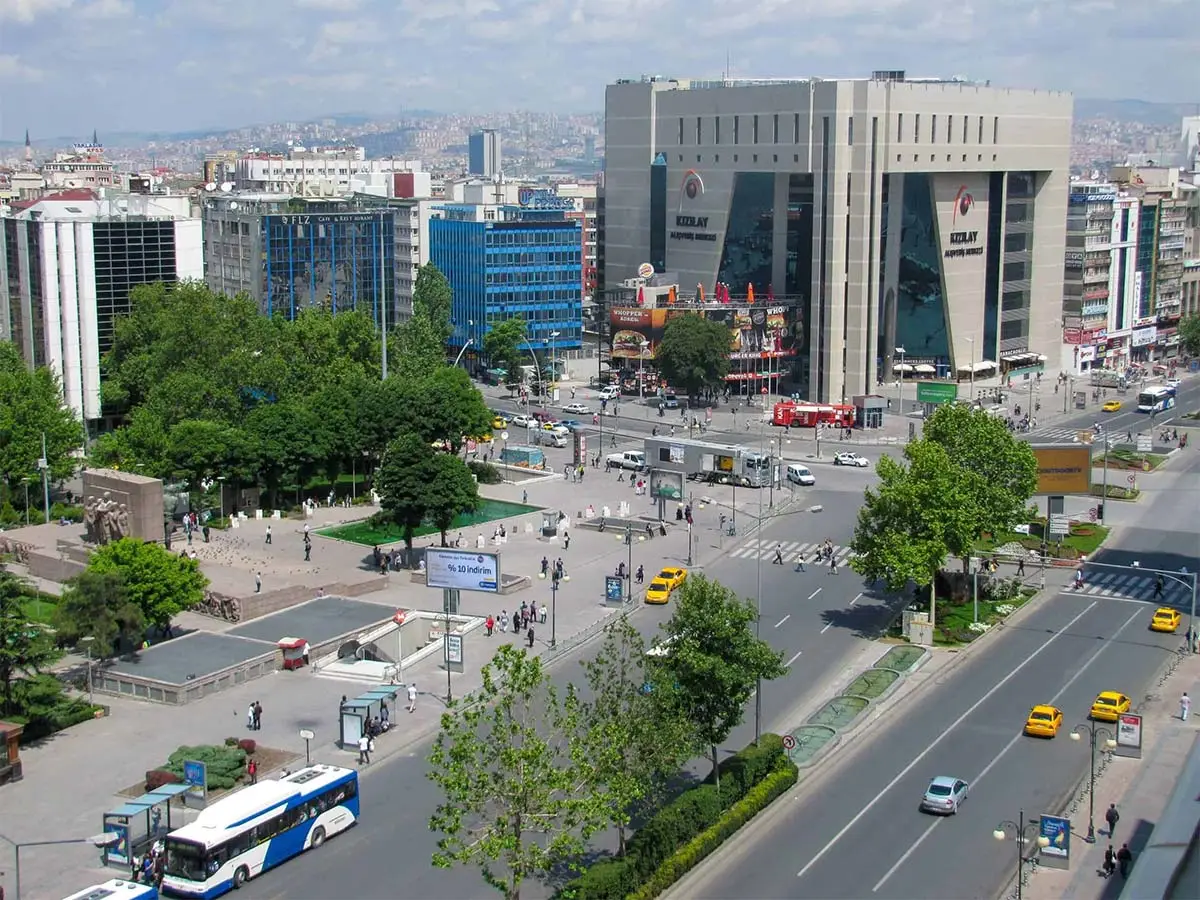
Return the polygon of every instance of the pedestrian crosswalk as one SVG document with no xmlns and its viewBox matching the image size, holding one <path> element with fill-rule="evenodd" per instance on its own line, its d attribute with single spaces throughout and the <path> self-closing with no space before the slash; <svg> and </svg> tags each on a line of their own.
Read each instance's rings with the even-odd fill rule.
<svg viewBox="0 0 1200 900">
<path fill-rule="evenodd" d="M 1077 589 L 1070 585 L 1063 588 L 1063 593 L 1075 593 L 1084 595 L 1154 602 L 1162 606 L 1190 607 L 1191 597 L 1190 587 L 1168 580 L 1164 584 L 1161 594 L 1156 595 L 1156 577 L 1146 575 L 1137 575 L 1126 572 L 1110 572 L 1099 574 L 1086 572 L 1083 586 Z"/>
<path fill-rule="evenodd" d="M 777 546 L 785 563 L 794 563 L 802 554 L 806 563 L 816 564 L 816 552 L 823 545 L 819 542 L 808 543 L 798 542 L 782 542 L 769 540 L 751 539 L 732 550 L 729 555 L 735 558 L 764 560 L 769 562 L 774 560 Z M 852 555 L 850 548 L 834 545 L 833 550 L 834 558 L 839 566 L 846 564 Z"/>
<path fill-rule="evenodd" d="M 1072 443 L 1077 441 L 1081 429 L 1077 428 L 1053 427 L 1044 427 L 1035 429 L 1027 434 L 1018 436 L 1028 438 L 1035 441 L 1059 443 Z"/>
</svg>

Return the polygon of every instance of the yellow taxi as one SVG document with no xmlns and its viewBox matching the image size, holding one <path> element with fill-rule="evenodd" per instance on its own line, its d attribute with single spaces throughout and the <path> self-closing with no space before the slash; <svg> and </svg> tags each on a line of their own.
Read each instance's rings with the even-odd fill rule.
<svg viewBox="0 0 1200 900">
<path fill-rule="evenodd" d="M 1100 693 L 1092 705 L 1090 711 L 1090 717 L 1094 720 L 1116 722 L 1121 714 L 1129 711 L 1131 707 L 1131 702 L 1130 698 L 1118 692 L 1106 691 Z"/>
<path fill-rule="evenodd" d="M 466 439 L 475 441 L 477 443 L 491 443 L 494 441 L 494 437 L 491 431 L 474 437 L 469 437 Z"/>
<path fill-rule="evenodd" d="M 1030 736 L 1055 738 L 1063 722 L 1063 714 L 1061 710 L 1053 706 L 1040 704 L 1032 707 L 1024 727 L 1024 734 Z"/>
<path fill-rule="evenodd" d="M 660 578 L 655 578 L 649 585 L 645 594 L 645 602 L 651 604 L 666 604 L 670 597 L 672 591 L 672 587 L 667 581 Z"/>
<path fill-rule="evenodd" d="M 680 586 L 685 581 L 687 574 L 687 569 L 680 567 L 665 567 L 656 575 L 656 580 L 662 580 L 667 582 L 672 590 Z"/>
<path fill-rule="evenodd" d="M 1115 412 L 1120 410 L 1122 406 L 1121 401 L 1116 399 L 1106 401 L 1101 408 L 1105 412 Z"/>
<path fill-rule="evenodd" d="M 501 415 L 497 414 L 492 417 L 492 429 L 501 430 L 508 428 L 509 423 L 508 419 Z"/>
<path fill-rule="evenodd" d="M 1150 626 L 1151 631 L 1170 633 L 1174 633 L 1182 622 L 1182 615 L 1178 610 L 1167 607 L 1160 607 L 1154 613 Z"/>
</svg>

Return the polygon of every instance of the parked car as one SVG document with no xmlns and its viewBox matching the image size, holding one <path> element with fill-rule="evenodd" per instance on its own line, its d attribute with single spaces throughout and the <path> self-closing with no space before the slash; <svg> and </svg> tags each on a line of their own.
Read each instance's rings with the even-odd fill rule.
<svg viewBox="0 0 1200 900">
<path fill-rule="evenodd" d="M 843 452 L 835 455 L 833 461 L 834 466 L 869 467 L 870 463 L 866 458 L 856 453 L 850 452 Z"/>
<path fill-rule="evenodd" d="M 564 413 L 575 415 L 588 415 L 592 412 L 587 405 L 581 402 L 569 402 L 561 408 Z"/>
<path fill-rule="evenodd" d="M 610 401 L 619 398 L 621 394 L 620 388 L 614 385 L 609 385 L 600 390 L 597 395 L 598 399 L 604 401 Z"/>
</svg>

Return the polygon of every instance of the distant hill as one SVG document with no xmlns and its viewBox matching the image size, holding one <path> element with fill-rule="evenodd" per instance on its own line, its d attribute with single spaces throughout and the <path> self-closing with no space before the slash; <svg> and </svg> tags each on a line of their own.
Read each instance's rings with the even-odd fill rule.
<svg viewBox="0 0 1200 900">
<path fill-rule="evenodd" d="M 1132 99 L 1104 99 L 1079 97 L 1075 99 L 1074 113 L 1077 119 L 1097 118 L 1136 122 L 1155 126 L 1178 125 L 1183 116 L 1200 114 L 1200 103 L 1163 103 Z"/>
</svg>

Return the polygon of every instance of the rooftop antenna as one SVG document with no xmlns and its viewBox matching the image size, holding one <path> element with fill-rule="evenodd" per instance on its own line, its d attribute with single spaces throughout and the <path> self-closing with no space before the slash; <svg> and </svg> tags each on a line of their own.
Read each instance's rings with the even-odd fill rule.
<svg viewBox="0 0 1200 900">
<path fill-rule="evenodd" d="M 723 81 L 729 82 L 731 71 L 730 52 L 727 46 L 726 55 L 726 64 Z"/>
</svg>

